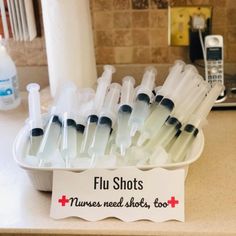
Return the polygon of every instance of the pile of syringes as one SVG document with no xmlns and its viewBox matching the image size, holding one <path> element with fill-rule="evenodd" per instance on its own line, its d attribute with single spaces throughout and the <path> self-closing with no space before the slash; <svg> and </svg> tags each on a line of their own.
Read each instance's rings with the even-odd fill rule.
<svg viewBox="0 0 236 236">
<path fill-rule="evenodd" d="M 83 167 L 87 168 L 101 166 L 101 162 L 114 160 L 112 166 L 147 165 L 182 162 L 188 153 L 216 99 L 224 89 L 223 85 L 216 83 L 211 87 L 199 74 L 194 65 L 186 65 L 183 61 L 177 60 L 171 68 L 162 86 L 155 88 L 157 70 L 153 67 L 147 67 L 139 86 L 135 87 L 135 79 L 130 76 L 123 77 L 122 85 L 112 82 L 112 76 L 116 69 L 110 65 L 105 65 L 103 74 L 97 81 L 96 91 L 90 88 L 82 89 L 76 87 L 74 83 L 67 82 L 57 97 L 53 106 L 48 113 L 42 118 L 40 106 L 39 84 L 31 84 L 27 85 L 29 109 L 29 143 L 26 158 L 31 159 L 31 164 L 40 167 L 54 167 L 77 168 Z"/>
</svg>

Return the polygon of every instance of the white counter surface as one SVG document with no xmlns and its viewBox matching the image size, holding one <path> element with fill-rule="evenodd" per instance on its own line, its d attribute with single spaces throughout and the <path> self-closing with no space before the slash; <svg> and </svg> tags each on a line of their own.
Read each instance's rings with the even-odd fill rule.
<svg viewBox="0 0 236 236">
<path fill-rule="evenodd" d="M 207 235 L 211 236 L 218 235 L 236 235 L 236 110 L 230 111 L 212 111 L 209 117 L 209 124 L 204 128 L 205 140 L 205 146 L 204 151 L 199 160 L 190 167 L 188 176 L 186 182 L 186 222 L 184 223 L 174 221 L 162 223 L 156 223 L 145 221 L 126 223 L 116 219 L 108 219 L 97 222 L 88 222 L 80 219 L 74 218 L 62 220 L 54 220 L 49 217 L 50 200 L 51 194 L 36 191 L 32 186 L 25 172 L 17 166 L 13 159 L 12 150 L 12 145 L 15 137 L 27 116 L 27 107 L 24 101 L 21 106 L 14 111 L 0 112 L 0 131 L 1 129 L 0 142 L 1 151 L 0 160 L 0 235 L 4 233 L 54 234 L 102 235 L 200 235 L 202 236 Z"/>
</svg>

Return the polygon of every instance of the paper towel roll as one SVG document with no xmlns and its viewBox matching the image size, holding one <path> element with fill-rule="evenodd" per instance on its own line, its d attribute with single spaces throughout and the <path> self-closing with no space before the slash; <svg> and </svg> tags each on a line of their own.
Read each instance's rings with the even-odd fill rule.
<svg viewBox="0 0 236 236">
<path fill-rule="evenodd" d="M 42 0 L 42 7 L 46 46 L 48 63 L 50 90 L 53 98 L 66 80 L 72 80 L 80 87 L 92 87 L 96 82 L 97 77 L 96 68 L 93 39 L 89 1 L 87 0 Z"/>
</svg>

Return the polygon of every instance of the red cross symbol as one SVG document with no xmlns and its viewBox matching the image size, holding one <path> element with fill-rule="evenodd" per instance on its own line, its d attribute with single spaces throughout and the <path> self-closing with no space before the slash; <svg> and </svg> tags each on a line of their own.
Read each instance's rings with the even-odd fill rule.
<svg viewBox="0 0 236 236">
<path fill-rule="evenodd" d="M 61 206 L 65 206 L 67 202 L 68 204 L 69 200 L 70 199 L 67 199 L 65 195 L 62 195 L 61 199 L 58 199 L 58 202 L 61 203 Z"/>
<path fill-rule="evenodd" d="M 171 199 L 172 200 L 168 200 L 168 204 L 170 204 L 172 208 L 174 208 L 176 204 L 179 204 L 179 201 L 174 199 L 176 198 L 172 196 Z"/>
</svg>

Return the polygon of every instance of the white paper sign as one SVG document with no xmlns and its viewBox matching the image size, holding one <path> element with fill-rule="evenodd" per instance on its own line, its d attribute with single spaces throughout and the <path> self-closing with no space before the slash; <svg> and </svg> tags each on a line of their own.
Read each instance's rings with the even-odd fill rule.
<svg viewBox="0 0 236 236">
<path fill-rule="evenodd" d="M 91 221 L 95 221 L 110 217 L 115 217 L 128 222 L 143 219 L 159 222 L 170 220 L 175 220 L 184 221 L 184 170 L 174 170 L 170 171 L 158 168 L 144 171 L 134 168 L 120 168 L 115 170 L 97 169 L 91 169 L 78 173 L 66 171 L 54 171 L 53 178 L 53 190 L 52 195 L 51 210 L 50 214 L 52 218 L 57 219 L 75 216 Z"/>
</svg>

